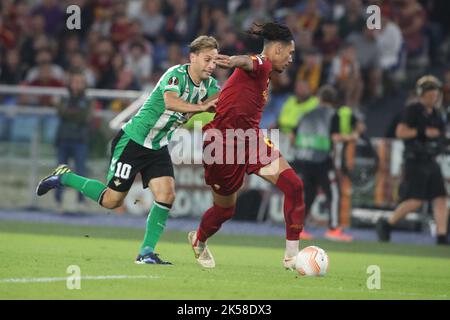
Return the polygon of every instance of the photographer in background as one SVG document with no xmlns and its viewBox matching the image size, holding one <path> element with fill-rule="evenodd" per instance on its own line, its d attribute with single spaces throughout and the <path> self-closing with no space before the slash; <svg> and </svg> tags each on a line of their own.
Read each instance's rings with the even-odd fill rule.
<svg viewBox="0 0 450 320">
<path fill-rule="evenodd" d="M 447 194 L 442 173 L 436 158 L 443 150 L 445 138 L 445 123 L 437 107 L 440 98 L 442 86 L 440 81 L 434 76 L 428 75 L 417 80 L 416 91 L 419 101 L 410 105 L 406 108 L 402 118 L 396 129 L 396 137 L 404 140 L 404 193 L 402 197 L 402 201 L 388 220 L 382 218 L 377 221 L 376 230 L 380 241 L 389 241 L 391 228 L 400 220 L 409 213 L 418 209 L 424 201 L 432 201 L 434 217 L 437 228 L 437 244 L 449 244 L 447 236 L 448 219 Z"/>
<path fill-rule="evenodd" d="M 68 78 L 68 87 L 69 95 L 57 103 L 57 107 L 59 120 L 59 125 L 56 138 L 57 158 L 58 163 L 68 163 L 71 158 L 75 163 L 75 172 L 80 175 L 86 175 L 86 162 L 88 153 L 89 128 L 92 112 L 92 101 L 84 94 L 87 86 L 84 74 L 81 70 L 76 69 L 69 73 Z M 55 193 L 55 197 L 58 207 L 58 211 L 63 212 L 62 201 L 62 188 L 58 188 Z M 79 205 L 84 204 L 84 196 L 79 192 L 78 197 Z"/>
</svg>

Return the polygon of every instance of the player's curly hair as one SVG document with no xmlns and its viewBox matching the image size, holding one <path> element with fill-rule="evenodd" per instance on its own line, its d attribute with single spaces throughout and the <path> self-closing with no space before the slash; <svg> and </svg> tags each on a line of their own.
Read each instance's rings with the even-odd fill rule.
<svg viewBox="0 0 450 320">
<path fill-rule="evenodd" d="M 290 42 L 294 38 L 289 28 L 286 26 L 277 22 L 269 22 L 262 24 L 254 23 L 251 29 L 246 32 L 247 34 L 252 35 L 263 38 L 264 40 L 269 42 L 272 41 Z"/>
</svg>

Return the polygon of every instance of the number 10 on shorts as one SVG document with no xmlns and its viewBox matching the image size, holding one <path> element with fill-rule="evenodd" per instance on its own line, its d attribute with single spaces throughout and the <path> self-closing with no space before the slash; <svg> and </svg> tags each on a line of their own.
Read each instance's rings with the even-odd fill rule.
<svg viewBox="0 0 450 320">
<path fill-rule="evenodd" d="M 116 168 L 115 177 L 123 179 L 127 179 L 130 177 L 131 169 L 132 169 L 131 165 L 125 163 L 119 162 L 118 162 L 116 166 Z"/>
</svg>

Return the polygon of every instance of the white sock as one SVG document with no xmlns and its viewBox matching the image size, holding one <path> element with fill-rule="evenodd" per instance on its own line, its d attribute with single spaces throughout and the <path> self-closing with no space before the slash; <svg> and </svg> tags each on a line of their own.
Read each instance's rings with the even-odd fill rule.
<svg viewBox="0 0 450 320">
<path fill-rule="evenodd" d="M 288 257 L 292 257 L 297 255 L 299 251 L 299 240 L 293 240 L 295 241 L 290 240 L 286 240 L 286 247 L 285 256 Z"/>
</svg>

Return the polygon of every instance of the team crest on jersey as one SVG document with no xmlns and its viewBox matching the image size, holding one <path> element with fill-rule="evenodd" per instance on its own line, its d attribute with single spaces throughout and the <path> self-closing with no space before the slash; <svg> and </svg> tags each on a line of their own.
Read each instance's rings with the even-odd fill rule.
<svg viewBox="0 0 450 320">
<path fill-rule="evenodd" d="M 168 82 L 168 85 L 174 86 L 178 85 L 179 82 L 177 77 L 171 77 Z"/>
</svg>

